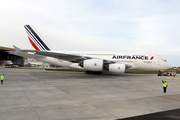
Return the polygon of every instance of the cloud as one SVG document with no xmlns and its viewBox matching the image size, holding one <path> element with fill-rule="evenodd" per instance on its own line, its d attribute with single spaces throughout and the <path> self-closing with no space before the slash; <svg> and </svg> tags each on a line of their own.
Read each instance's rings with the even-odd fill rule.
<svg viewBox="0 0 180 120">
<path fill-rule="evenodd" d="M 154 53 L 162 55 L 164 54 L 175 55 L 179 54 L 180 48 L 179 50 L 180 38 L 179 34 L 180 28 L 179 20 L 180 18 L 180 7 L 179 9 L 180 2 L 175 0 L 170 1 L 158 0 L 131 0 L 127 1 L 113 0 L 94 0 L 90 1 L 78 0 L 60 0 L 62 1 L 54 0 L 49 1 L 37 0 L 25 1 L 19 0 L 14 1 L 12 0 L 2 0 L 0 3 L 0 8 L 1 20 L 0 24 L 1 40 L 1 45 L 9 47 L 16 45 L 23 48 L 33 49 L 29 43 L 27 36 L 23 27 L 24 24 L 32 24 L 51 45 L 56 50 L 70 50 L 91 51 L 89 50 L 98 51 L 120 51 L 118 52 L 126 51 Z"/>
</svg>

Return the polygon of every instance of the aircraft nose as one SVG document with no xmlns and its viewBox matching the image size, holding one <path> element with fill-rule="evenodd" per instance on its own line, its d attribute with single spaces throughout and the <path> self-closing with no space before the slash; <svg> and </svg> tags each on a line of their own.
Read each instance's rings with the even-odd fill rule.
<svg viewBox="0 0 180 120">
<path fill-rule="evenodd" d="M 171 69 L 171 65 L 168 61 L 167 64 L 167 69 Z"/>
</svg>

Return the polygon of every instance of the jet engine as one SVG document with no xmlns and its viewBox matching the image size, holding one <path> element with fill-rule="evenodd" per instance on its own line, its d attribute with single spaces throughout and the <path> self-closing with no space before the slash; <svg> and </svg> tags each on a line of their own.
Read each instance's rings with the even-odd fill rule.
<svg viewBox="0 0 180 120">
<path fill-rule="evenodd" d="M 87 59 L 89 60 L 84 60 L 83 63 L 79 64 L 79 66 L 80 66 L 87 70 L 92 72 L 95 71 L 93 72 L 102 71 L 104 69 L 108 70 L 110 72 L 118 74 L 124 74 L 126 68 L 125 64 L 110 64 L 105 67 L 105 65 L 103 68 L 104 62 L 103 64 L 103 59 Z"/>
<path fill-rule="evenodd" d="M 82 67 L 87 70 L 92 71 L 102 71 L 103 67 L 103 60 L 101 59 L 87 59 L 89 60 L 84 60 L 83 63 Z"/>
<path fill-rule="evenodd" d="M 109 72 L 120 74 L 124 74 L 125 70 L 125 64 L 109 64 Z"/>
</svg>

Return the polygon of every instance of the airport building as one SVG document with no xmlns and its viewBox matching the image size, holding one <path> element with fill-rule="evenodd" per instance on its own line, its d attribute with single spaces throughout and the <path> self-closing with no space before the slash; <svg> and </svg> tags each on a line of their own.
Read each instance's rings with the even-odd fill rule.
<svg viewBox="0 0 180 120">
<path fill-rule="evenodd" d="M 13 62 L 13 66 L 17 66 L 24 67 L 22 66 L 33 67 L 50 67 L 50 65 L 51 64 L 47 63 L 41 61 L 37 61 L 34 59 L 30 58 L 26 58 L 19 56 L 11 54 L 10 54 L 6 51 L 14 51 L 16 50 L 12 48 L 2 47 L 0 45 L 0 61 L 5 60 L 9 60 Z"/>
<path fill-rule="evenodd" d="M 12 48 L 2 47 L 0 45 L 0 60 L 9 60 L 13 62 L 13 65 L 24 66 L 26 61 L 27 61 L 27 58 L 24 58 L 20 56 L 10 54 L 7 52 L 5 51 L 14 51 L 16 50 Z"/>
<path fill-rule="evenodd" d="M 27 60 L 29 68 L 30 67 L 35 67 L 48 68 L 50 67 L 50 64 L 45 62 L 39 61 L 36 60 L 32 58 L 28 58 Z"/>
</svg>

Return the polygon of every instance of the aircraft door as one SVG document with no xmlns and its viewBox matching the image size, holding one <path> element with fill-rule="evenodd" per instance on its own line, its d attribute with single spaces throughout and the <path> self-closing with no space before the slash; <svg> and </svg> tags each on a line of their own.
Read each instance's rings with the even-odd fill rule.
<svg viewBox="0 0 180 120">
<path fill-rule="evenodd" d="M 157 63 L 160 67 L 161 63 L 160 60 L 159 62 L 158 60 Z"/>
</svg>

